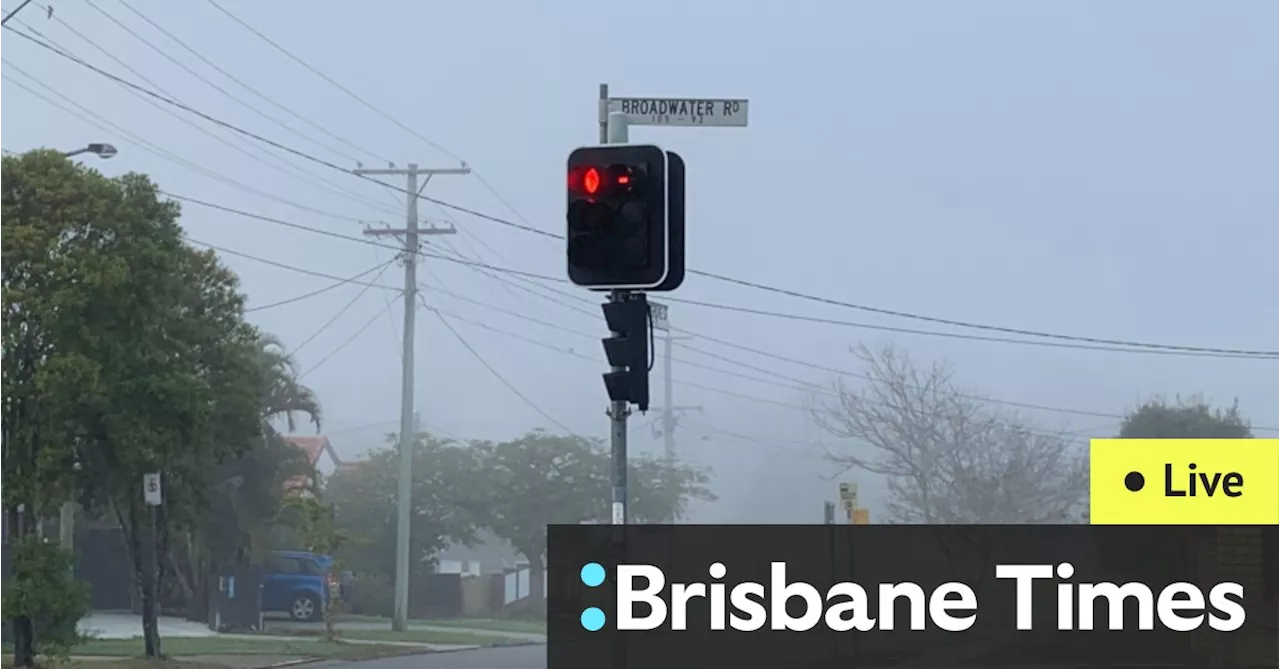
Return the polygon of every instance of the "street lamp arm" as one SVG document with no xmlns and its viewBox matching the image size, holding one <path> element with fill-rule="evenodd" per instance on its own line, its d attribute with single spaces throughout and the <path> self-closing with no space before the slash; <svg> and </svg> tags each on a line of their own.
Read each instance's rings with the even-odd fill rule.
<svg viewBox="0 0 1280 669">
<path fill-rule="evenodd" d="M 66 157 L 71 157 L 86 153 L 92 153 L 103 159 L 108 159 L 116 155 L 117 151 L 114 145 L 106 143 L 91 143 L 84 147 L 76 150 L 62 153 Z"/>
</svg>

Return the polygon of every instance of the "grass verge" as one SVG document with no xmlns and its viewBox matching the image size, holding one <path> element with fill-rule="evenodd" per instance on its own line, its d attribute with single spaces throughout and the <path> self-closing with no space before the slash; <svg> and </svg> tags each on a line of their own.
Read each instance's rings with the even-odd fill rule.
<svg viewBox="0 0 1280 669">
<path fill-rule="evenodd" d="M 448 627 L 511 632 L 530 634 L 540 634 L 545 635 L 547 631 L 545 622 L 528 620 L 480 619 L 470 619 L 456 620 L 423 621 L 414 621 L 423 624 L 441 627 Z"/>
<path fill-rule="evenodd" d="M 96 669 L 140 669 L 151 666 L 169 669 L 200 669 L 199 665 L 223 667 L 250 667 L 264 664 L 252 658 L 269 656 L 277 661 L 293 658 L 348 660 L 352 661 L 420 653 L 426 650 L 420 647 L 372 644 L 351 644 L 311 638 L 283 639 L 233 637 L 163 638 L 160 647 L 169 660 L 159 662 L 143 659 L 144 646 L 142 638 L 124 639 L 90 639 L 72 648 L 71 656 L 75 658 L 121 658 L 119 663 L 87 659 L 85 664 Z M 12 666 L 12 650 L 6 643 L 4 665 Z"/>
<path fill-rule="evenodd" d="M 340 640 L 372 642 L 411 643 L 419 644 L 493 646 L 522 643 L 522 640 L 506 638 L 496 634 L 474 634 L 462 630 L 456 631 L 412 629 L 402 632 L 385 629 L 383 630 L 341 630 L 337 633 Z M 268 630 L 268 634 L 277 634 L 312 638 L 323 636 L 323 630 Z"/>
</svg>

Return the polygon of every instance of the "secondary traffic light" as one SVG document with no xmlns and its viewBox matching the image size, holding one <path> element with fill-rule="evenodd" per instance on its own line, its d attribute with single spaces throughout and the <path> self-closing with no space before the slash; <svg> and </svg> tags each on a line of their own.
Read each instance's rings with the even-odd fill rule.
<svg viewBox="0 0 1280 669">
<path fill-rule="evenodd" d="M 621 301 L 611 301 L 602 305 L 607 325 L 613 336 L 602 340 L 609 365 L 620 370 L 604 373 L 604 382 L 611 401 L 634 403 L 640 411 L 647 411 L 649 406 L 650 330 L 649 305 L 643 293 L 631 295 Z"/>
<path fill-rule="evenodd" d="M 671 240 L 668 228 L 668 153 L 653 145 L 606 145 L 576 149 L 568 160 L 567 254 L 569 279 L 575 284 L 594 289 L 667 290 Z"/>
</svg>

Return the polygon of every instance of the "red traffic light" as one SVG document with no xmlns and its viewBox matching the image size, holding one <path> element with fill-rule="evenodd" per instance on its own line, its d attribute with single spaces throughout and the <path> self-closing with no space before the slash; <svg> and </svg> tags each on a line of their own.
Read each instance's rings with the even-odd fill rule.
<svg viewBox="0 0 1280 669">
<path fill-rule="evenodd" d="M 626 165 L 615 164 L 607 167 L 588 166 L 571 170 L 568 175 L 568 186 L 571 192 L 594 197 L 604 197 L 617 192 L 629 192 L 636 186 L 636 176 L 633 168 Z"/>
<path fill-rule="evenodd" d="M 587 194 L 594 195 L 598 193 L 601 185 L 601 176 L 599 170 L 593 167 L 586 169 L 582 181 L 584 190 Z"/>
</svg>

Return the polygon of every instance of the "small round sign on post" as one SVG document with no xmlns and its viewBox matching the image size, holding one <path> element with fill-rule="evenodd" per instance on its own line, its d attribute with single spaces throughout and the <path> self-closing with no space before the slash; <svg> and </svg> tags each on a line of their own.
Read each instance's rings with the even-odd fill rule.
<svg viewBox="0 0 1280 669">
<path fill-rule="evenodd" d="M 144 474 L 143 478 L 144 498 L 145 503 L 150 506 L 160 506 L 163 501 L 163 497 L 160 474 L 156 472 Z"/>
</svg>

